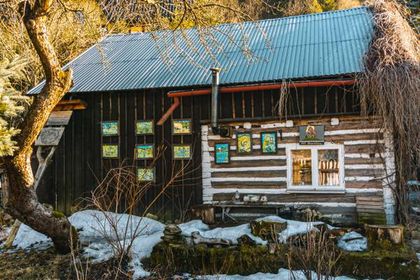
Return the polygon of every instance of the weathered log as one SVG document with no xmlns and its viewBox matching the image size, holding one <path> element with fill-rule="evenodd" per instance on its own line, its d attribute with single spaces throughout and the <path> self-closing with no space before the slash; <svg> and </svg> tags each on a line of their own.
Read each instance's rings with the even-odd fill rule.
<svg viewBox="0 0 420 280">
<path fill-rule="evenodd" d="M 215 222 L 214 207 L 213 207 L 209 205 L 201 205 L 192 208 L 191 211 L 193 217 L 201 219 L 204 223 L 208 224 L 212 224 Z"/>
<path fill-rule="evenodd" d="M 368 241 L 368 250 L 377 249 L 390 249 L 393 247 L 398 247 L 402 246 L 404 242 L 404 238 L 403 233 L 404 227 L 401 225 L 365 225 L 365 230 Z"/>
<path fill-rule="evenodd" d="M 250 224 L 252 234 L 261 238 L 265 240 L 273 241 L 276 242 L 278 238 L 277 237 L 280 232 L 287 228 L 287 223 L 285 222 L 261 221 L 252 221 Z"/>
<path fill-rule="evenodd" d="M 204 244 L 214 246 L 230 246 L 231 244 L 232 243 L 228 240 L 219 238 L 208 238 L 201 236 L 202 235 L 198 232 L 192 232 L 191 237 L 192 235 L 193 243 L 196 245 L 200 244 Z"/>
</svg>

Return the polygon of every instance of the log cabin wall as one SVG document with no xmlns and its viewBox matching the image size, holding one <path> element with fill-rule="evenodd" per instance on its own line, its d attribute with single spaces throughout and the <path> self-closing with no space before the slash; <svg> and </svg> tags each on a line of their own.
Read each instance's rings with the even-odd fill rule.
<svg viewBox="0 0 420 280">
<path fill-rule="evenodd" d="M 202 167 L 207 168 L 202 162 L 202 145 L 201 140 L 206 134 L 202 134 L 202 125 L 208 124 L 210 117 L 210 96 L 202 96 L 181 98 L 181 106 L 172 114 L 173 119 L 187 118 L 192 120 L 192 133 L 188 135 L 173 135 L 171 130 L 172 120 L 168 119 L 163 127 L 155 125 L 173 102 L 166 95 L 168 91 L 178 89 L 166 89 L 164 90 L 150 90 L 118 92 L 98 92 L 74 94 L 71 97 L 81 99 L 87 103 L 87 109 L 74 112 L 53 158 L 52 164 L 48 167 L 38 191 L 41 201 L 51 204 L 57 209 L 69 214 L 76 209 L 80 198 L 88 196 L 112 167 L 124 165 L 140 167 L 149 165 L 151 160 L 134 160 L 134 148 L 136 144 L 153 144 L 157 147 L 167 147 L 162 157 L 156 164 L 156 183 L 146 194 L 139 207 L 139 212 L 155 198 L 164 184 L 170 180 L 172 171 L 187 167 L 179 180 L 160 197 L 150 211 L 168 219 L 183 218 L 190 207 L 204 202 L 209 202 L 208 193 L 203 196 L 202 175 Z M 359 100 L 351 87 L 335 87 L 331 88 L 308 88 L 291 91 L 286 104 L 288 119 L 298 119 L 305 117 L 312 117 L 357 115 L 359 111 Z M 221 95 L 221 122 L 225 123 L 253 121 L 255 123 L 265 122 L 278 119 L 279 91 L 249 92 Z M 193 148 L 191 161 L 172 160 L 172 144 L 190 144 Z M 155 135 L 140 136 L 135 133 L 135 120 L 154 120 Z M 101 121 L 119 121 L 119 135 L 105 137 L 101 135 Z M 101 153 L 102 144 L 119 144 L 119 157 L 115 159 L 103 159 Z M 285 163 L 284 155 L 279 151 L 280 158 L 272 160 L 276 164 Z M 230 196 L 229 191 L 219 190 L 217 196 Z M 361 124 L 355 119 L 352 123 L 353 128 L 359 128 Z M 334 202 L 335 196 L 329 196 L 322 199 Z M 296 133 L 296 127 L 284 130 Z M 361 137 L 370 137 L 375 134 L 357 135 Z M 349 203 L 355 204 L 354 196 Z M 354 175 L 362 170 L 353 170 Z M 266 164 L 266 161 L 257 161 L 261 164 Z M 301 195 L 302 201 L 308 199 Z M 254 139 L 256 146 L 259 139 Z M 380 193 L 379 184 L 375 183 Z M 359 159 L 362 165 L 364 159 Z M 364 153 L 368 153 L 365 146 Z M 204 192 L 208 191 L 205 185 Z M 341 122 L 339 127 L 345 125 Z M 278 190 L 272 188 L 271 192 Z"/>
<path fill-rule="evenodd" d="M 381 129 L 382 125 L 378 120 L 344 116 L 332 121 L 331 118 L 303 119 L 297 119 L 286 122 L 252 122 L 246 123 L 236 122 L 227 124 L 235 128 L 236 132 L 251 132 L 253 149 L 251 154 L 243 155 L 237 153 L 237 138 L 234 133 L 231 138 L 224 138 L 213 134 L 207 125 L 202 125 L 203 193 L 203 203 L 208 204 L 216 204 L 231 203 L 236 191 L 238 190 L 242 201 L 245 195 L 265 195 L 268 199 L 268 204 L 279 204 L 287 206 L 307 205 L 313 207 L 318 208 L 320 212 L 338 222 L 346 223 L 361 222 L 385 222 L 385 213 L 388 214 L 388 222 L 392 223 L 392 214 L 393 202 L 391 192 L 388 186 L 386 170 L 392 167 L 393 158 L 390 149 L 389 137 Z M 340 150 L 339 161 L 341 173 L 339 187 L 325 187 L 317 189 L 307 189 L 292 185 L 292 163 L 290 149 L 322 149 L 332 148 Z M 325 143 L 321 145 L 299 145 L 299 126 L 309 124 L 325 126 Z M 274 154 L 262 154 L 260 132 L 277 131 L 278 151 Z M 226 164 L 215 164 L 215 143 L 230 143 L 230 162 Z M 246 208 L 246 215 L 250 215 L 250 210 Z"/>
</svg>

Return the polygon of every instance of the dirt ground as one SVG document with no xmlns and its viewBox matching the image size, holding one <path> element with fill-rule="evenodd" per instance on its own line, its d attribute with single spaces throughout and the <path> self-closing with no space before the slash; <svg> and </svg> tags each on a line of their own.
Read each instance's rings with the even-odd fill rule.
<svg viewBox="0 0 420 280">
<path fill-rule="evenodd" d="M 53 248 L 43 251 L 30 251 L 26 252 L 21 250 L 13 252 L 0 252 L 0 279 L 15 280 L 69 280 L 78 279 L 74 267 L 71 256 L 69 255 L 57 255 Z M 114 279 L 115 271 L 115 260 L 111 260 L 100 264 L 89 264 L 87 270 L 87 275 L 80 279 L 93 279 L 97 280 L 104 279 Z M 121 273 L 117 280 L 131 279 L 129 275 L 124 275 Z"/>
</svg>

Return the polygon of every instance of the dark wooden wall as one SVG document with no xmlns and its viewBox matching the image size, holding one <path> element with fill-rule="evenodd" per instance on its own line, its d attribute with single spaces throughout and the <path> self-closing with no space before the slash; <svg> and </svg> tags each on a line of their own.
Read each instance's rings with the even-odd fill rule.
<svg viewBox="0 0 420 280">
<path fill-rule="evenodd" d="M 62 139 L 51 164 L 44 177 L 38 192 L 41 200 L 68 214 L 72 212 L 72 208 L 80 197 L 88 196 L 110 168 L 125 165 L 150 166 L 151 160 L 134 160 L 134 148 L 136 144 L 151 144 L 167 148 L 156 164 L 156 183 L 146 194 L 138 210 L 140 210 L 154 199 L 165 183 L 170 179 L 173 170 L 185 169 L 182 178 L 166 191 L 165 195 L 161 196 L 151 211 L 168 219 L 182 218 L 187 208 L 202 203 L 201 168 L 201 124 L 210 120 L 210 96 L 186 97 L 181 99 L 181 105 L 171 117 L 192 119 L 193 130 L 191 135 L 172 135 L 170 118 L 163 127 L 155 125 L 155 134 L 148 136 L 137 136 L 135 132 L 135 120 L 152 120 L 156 123 L 173 102 L 165 96 L 168 90 L 147 90 L 143 91 L 103 92 L 73 94 L 71 98 L 79 98 L 87 102 L 87 110 L 75 111 Z M 291 90 L 287 100 L 286 111 L 288 118 L 315 116 L 354 114 L 359 112 L 359 102 L 351 87 L 343 88 L 312 88 Z M 266 91 L 262 92 L 247 92 L 221 95 L 221 107 L 220 112 L 221 122 L 278 119 L 279 91 Z M 172 144 L 192 144 L 193 154 L 191 161 L 172 161 Z M 105 137 L 101 135 L 101 121 L 119 121 L 120 129 L 120 136 L 109 136 Z M 103 159 L 101 155 L 102 144 L 119 144 L 120 150 L 119 159 Z"/>
</svg>

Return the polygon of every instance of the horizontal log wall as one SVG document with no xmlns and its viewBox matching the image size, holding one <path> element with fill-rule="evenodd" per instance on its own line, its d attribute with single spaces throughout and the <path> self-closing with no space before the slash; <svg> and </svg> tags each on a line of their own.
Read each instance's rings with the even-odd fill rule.
<svg viewBox="0 0 420 280">
<path fill-rule="evenodd" d="M 338 208 L 331 213 L 352 212 L 355 219 L 357 213 L 380 213 L 383 217 L 385 206 L 392 207 L 392 201 L 387 190 L 386 179 L 386 163 L 392 162 L 392 156 L 387 149 L 387 140 L 381 128 L 380 122 L 374 119 L 367 119 L 359 117 L 341 117 L 338 125 L 331 125 L 331 119 L 319 119 L 295 120 L 291 128 L 284 123 L 275 122 L 269 123 L 247 123 L 253 125 L 251 129 L 244 129 L 244 123 L 233 123 L 229 124 L 237 131 L 252 131 L 253 145 L 252 154 L 240 155 L 236 153 L 237 146 L 235 133 L 229 138 L 224 138 L 213 134 L 207 125 L 202 125 L 203 195 L 204 203 L 211 204 L 231 201 L 237 189 L 242 197 L 246 194 L 266 195 L 270 204 L 283 204 L 288 205 L 301 204 L 316 205 L 320 207 L 333 207 Z M 325 146 L 329 143 L 343 145 L 344 155 L 344 190 L 330 191 L 321 190 L 306 191 L 302 193 L 288 189 L 286 148 L 299 143 L 298 125 L 325 125 Z M 260 132 L 282 130 L 278 135 L 278 150 L 276 154 L 265 155 L 261 154 Z M 216 164 L 214 160 L 214 147 L 216 143 L 230 143 L 230 164 Z"/>
</svg>

